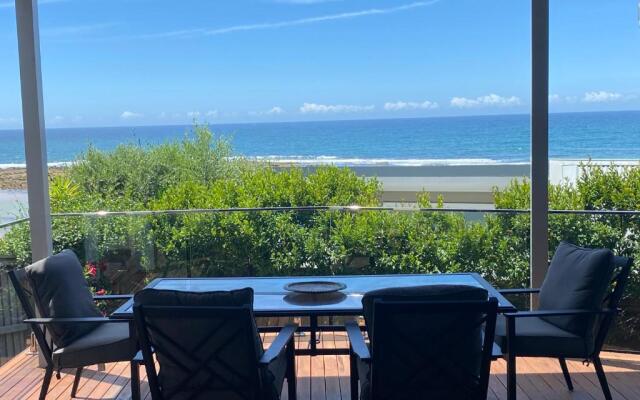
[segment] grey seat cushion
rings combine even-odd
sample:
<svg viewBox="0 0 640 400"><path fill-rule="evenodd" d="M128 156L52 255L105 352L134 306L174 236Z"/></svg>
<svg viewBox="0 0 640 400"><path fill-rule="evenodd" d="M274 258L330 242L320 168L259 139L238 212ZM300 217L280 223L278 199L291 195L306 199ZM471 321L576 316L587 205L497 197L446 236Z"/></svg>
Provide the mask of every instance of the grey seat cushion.
<svg viewBox="0 0 640 400"><path fill-rule="evenodd" d="M609 249L591 249L579 247L566 242L561 242L554 255L539 294L539 310L555 310L582 309L595 310L601 308L604 297L611 280L614 268L614 255ZM592 339L594 316L562 316L560 317L543 317L544 320L564 330L586 338Z"/></svg>
<svg viewBox="0 0 640 400"><path fill-rule="evenodd" d="M60 253L39 261L25 268L28 279L33 290L37 308L42 317L58 318L69 317L97 317L101 315L94 302L86 280L84 276L82 267L76 255L70 250L65 250ZM80 323L76 324L54 324L49 327L53 341L57 347L64 347L97 328L99 324Z"/></svg>
<svg viewBox="0 0 640 400"><path fill-rule="evenodd" d="M589 349L584 339L570 332L565 331L550 323L540 318L534 317L529 317L525 318L516 318L516 326L515 353L522 356L572 357L581 358L587 358L589 353ZM506 353L506 321L504 316L498 316L496 324L496 331L495 342Z"/></svg>
<svg viewBox="0 0 640 400"><path fill-rule="evenodd" d="M93 330L67 346L56 350L53 354L54 366L62 368L73 368L100 363L106 363L120 361L128 361L132 359L137 351L137 344L135 339L130 338L129 323L103 323Z"/></svg>

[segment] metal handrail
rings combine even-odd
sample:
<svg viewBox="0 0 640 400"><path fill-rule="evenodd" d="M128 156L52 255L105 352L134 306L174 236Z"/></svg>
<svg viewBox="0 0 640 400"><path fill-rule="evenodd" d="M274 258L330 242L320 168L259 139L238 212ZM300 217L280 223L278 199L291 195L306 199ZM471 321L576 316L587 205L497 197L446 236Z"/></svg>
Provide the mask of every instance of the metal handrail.
<svg viewBox="0 0 640 400"><path fill-rule="evenodd" d="M323 206L261 207L249 208L219 208L197 209L157 210L123 211L105 211L78 213L53 213L51 217L90 217L123 216L168 215L210 213L258 212L288 212L297 211L301 212L318 211L336 211L349 212L372 211L415 212L428 212L451 213L457 212L472 213L503 214L526 214L530 213L530 209L493 209L471 208L426 208L392 207L346 206L328 206ZM549 214L572 214L595 215L640 215L640 210L549 210Z"/></svg>
<svg viewBox="0 0 640 400"><path fill-rule="evenodd" d="M351 213L367 211L411 212L464 212L487 213L500 213L504 214L515 213L524 214L529 213L529 210L509 209L485 209L463 208L421 208L399 207L383 207L361 206L352 205L354 206L316 206L282 207L229 208L189 209L165 210L114 211L106 211L71 213L54 213L50 215L53 217L96 217L119 216L142 216L167 215L214 213L258 212L303 212L326 211L351 212Z"/></svg>
<svg viewBox="0 0 640 400"><path fill-rule="evenodd" d="M11 221L7 223L0 224L0 229L6 228L25 222L29 221L29 217L25 217L27 218L22 218Z"/></svg>
<svg viewBox="0 0 640 400"><path fill-rule="evenodd" d="M223 208L160 210L114 211L51 213L52 217L64 218L71 217L98 217L121 216L143 216L218 213L257 212L295 212L331 211L348 212L375 211L410 212L460 213L507 214L530 214L530 209L493 209L471 208L425 208L391 207L345 206L325 206L274 207L234 208ZM629 216L640 215L640 210L549 210L549 214L607 215L614 216ZM29 221L29 216L6 223L0 225L0 229L9 227L20 223Z"/></svg>

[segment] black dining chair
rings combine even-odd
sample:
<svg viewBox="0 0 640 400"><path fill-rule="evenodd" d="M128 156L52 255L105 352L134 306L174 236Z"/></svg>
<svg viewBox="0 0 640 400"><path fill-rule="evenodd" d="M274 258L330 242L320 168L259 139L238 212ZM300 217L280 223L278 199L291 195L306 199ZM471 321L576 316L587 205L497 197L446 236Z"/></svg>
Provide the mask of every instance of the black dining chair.
<svg viewBox="0 0 640 400"><path fill-rule="evenodd" d="M490 372L490 367L498 301L494 298L489 298L486 290L478 287L455 285L435 285L415 287L383 289L367 293L362 300L370 345L366 344L359 326L354 322L347 323L346 328L350 344L351 376L351 399L357 400L359 391L361 400L407 400L411 399L470 400L486 399Z"/></svg>
<svg viewBox="0 0 640 400"><path fill-rule="evenodd" d="M69 249L22 268L9 270L8 274L27 318L24 322L30 325L46 365L39 398L45 400L54 371L60 378L60 370L67 368L77 369L71 391L71 397L75 397L84 367L92 365L123 361L131 362L131 391L133 399L140 399L139 386L138 364L134 359L138 350L137 341L130 333L130 324L103 317L95 305L95 301L119 300L132 298L127 295L92 296L83 274L82 267L76 255Z"/></svg>
<svg viewBox="0 0 640 400"><path fill-rule="evenodd" d="M616 315L633 263L633 259L614 256L610 250L583 248L562 241L556 250L541 288L500 290L503 295L538 293L539 308L535 311L520 311L499 316L496 329L496 342L501 348L507 363L507 378L508 400L516 399L516 356L558 358L569 391L574 390L566 362L566 358L575 358L593 363L604 395L607 400L612 398L600 357L600 352Z"/></svg>
<svg viewBox="0 0 640 400"><path fill-rule="evenodd" d="M297 326L290 324L281 329L269 348L265 352L257 329L253 313L253 289L248 288L238 290L210 292L190 292L167 290L146 289L134 295L134 318L140 340L151 393L153 399L223 399L279 400L285 377L288 384L288 399L296 399L295 352L294 336ZM156 362L160 369L156 371Z"/></svg>

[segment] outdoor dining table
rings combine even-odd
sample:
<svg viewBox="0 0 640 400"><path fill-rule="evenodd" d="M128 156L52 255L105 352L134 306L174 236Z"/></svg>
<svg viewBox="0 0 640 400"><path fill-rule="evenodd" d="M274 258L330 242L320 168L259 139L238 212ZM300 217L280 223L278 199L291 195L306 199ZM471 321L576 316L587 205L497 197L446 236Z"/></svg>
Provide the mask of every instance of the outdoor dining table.
<svg viewBox="0 0 640 400"><path fill-rule="evenodd" d="M348 354L348 349L330 349L317 347L317 332L345 330L341 325L318 325L318 317L349 316L363 316L362 298L365 293L374 290L395 287L406 287L426 285L469 285L486 289L491 297L498 299L498 313L505 313L518 311L513 305L479 274L473 273L457 273L452 274L371 275L325 276L204 278L158 278L149 283L145 288L200 292L230 290L251 287L254 291L254 316L259 317L309 317L309 325L300 327L299 332L310 332L309 349L296 349L298 355ZM345 288L337 292L322 294L300 294L285 290L286 285L291 283L327 281L343 284ZM133 319L133 300L128 300L110 315L112 319ZM262 331L276 331L279 327L265 327Z"/></svg>

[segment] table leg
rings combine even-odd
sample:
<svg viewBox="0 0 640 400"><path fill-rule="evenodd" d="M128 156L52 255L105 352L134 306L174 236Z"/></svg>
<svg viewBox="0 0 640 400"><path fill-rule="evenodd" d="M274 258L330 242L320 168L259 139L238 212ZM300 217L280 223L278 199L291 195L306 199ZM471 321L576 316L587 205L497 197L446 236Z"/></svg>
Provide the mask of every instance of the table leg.
<svg viewBox="0 0 640 400"><path fill-rule="evenodd" d="M309 342L310 348L312 355L315 355L317 348L317 343L320 341L317 339L318 325L318 317L314 315L310 315L310 337Z"/></svg>

